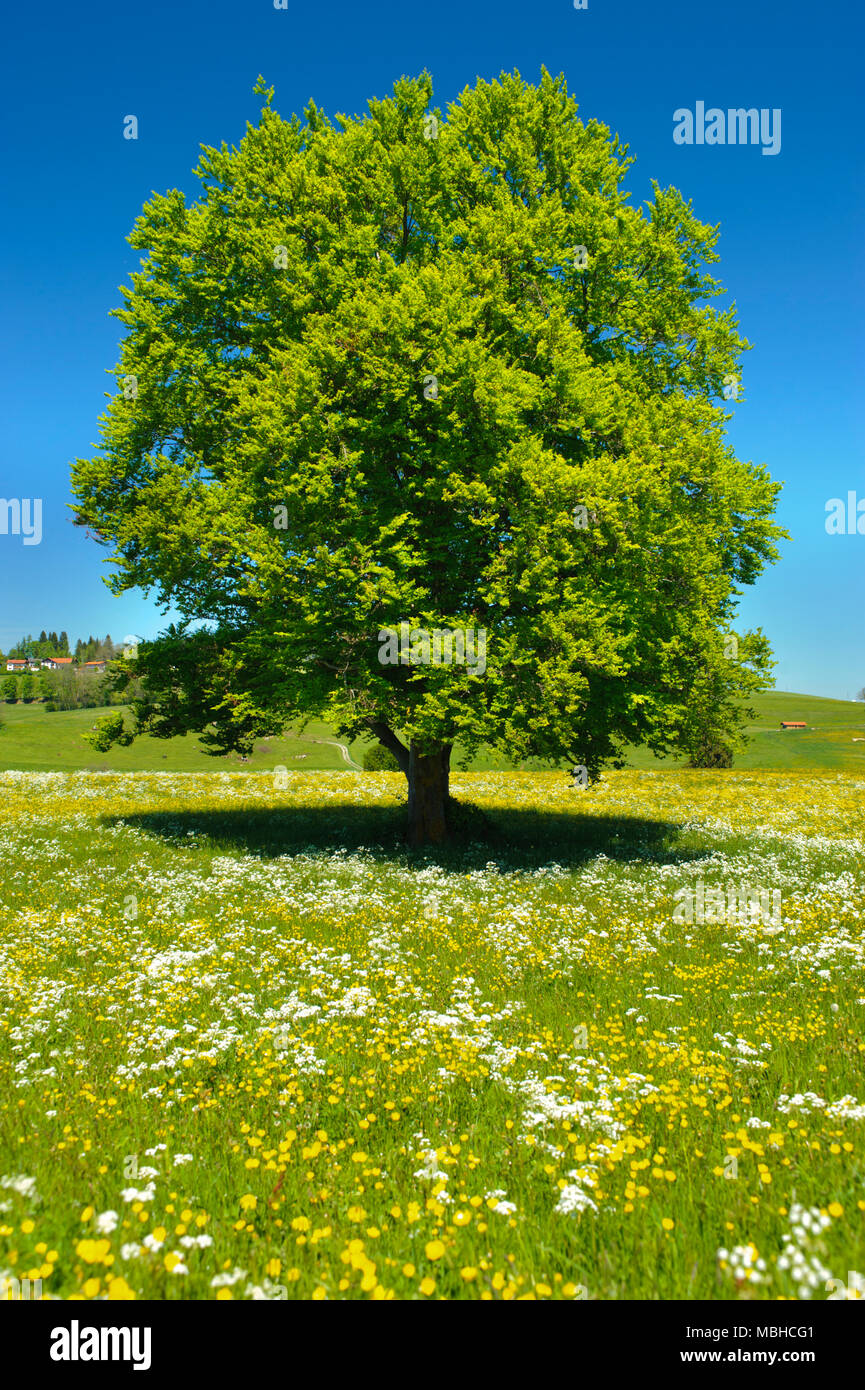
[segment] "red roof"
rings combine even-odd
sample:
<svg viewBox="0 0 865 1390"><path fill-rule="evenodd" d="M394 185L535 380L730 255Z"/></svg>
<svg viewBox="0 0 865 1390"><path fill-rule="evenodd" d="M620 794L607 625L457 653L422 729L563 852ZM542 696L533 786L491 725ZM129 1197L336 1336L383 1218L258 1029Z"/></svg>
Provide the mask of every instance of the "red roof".
<svg viewBox="0 0 865 1390"><path fill-rule="evenodd" d="M805 721L781 721L781 728L807 728L807 725Z"/></svg>
<svg viewBox="0 0 865 1390"><path fill-rule="evenodd" d="M72 657L50 657L45 660L49 660L57 664L71 664L73 659Z"/></svg>

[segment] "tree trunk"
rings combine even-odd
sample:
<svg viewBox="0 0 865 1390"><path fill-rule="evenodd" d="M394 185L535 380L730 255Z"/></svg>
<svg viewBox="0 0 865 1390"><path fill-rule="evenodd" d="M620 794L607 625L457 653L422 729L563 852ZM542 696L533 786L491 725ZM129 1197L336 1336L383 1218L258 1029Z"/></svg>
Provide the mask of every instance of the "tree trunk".
<svg viewBox="0 0 865 1390"><path fill-rule="evenodd" d="M373 721L368 725L371 731L383 746L393 753L408 782L408 808L407 839L411 846L442 843L448 836L448 817L450 806L449 781L449 767L452 744L442 744L432 752L422 753L414 742L408 749L385 722Z"/></svg>
<svg viewBox="0 0 865 1390"><path fill-rule="evenodd" d="M409 751L408 786L408 820L407 835L410 846L444 843L448 833L450 745L445 745L431 754L421 754L413 742Z"/></svg>

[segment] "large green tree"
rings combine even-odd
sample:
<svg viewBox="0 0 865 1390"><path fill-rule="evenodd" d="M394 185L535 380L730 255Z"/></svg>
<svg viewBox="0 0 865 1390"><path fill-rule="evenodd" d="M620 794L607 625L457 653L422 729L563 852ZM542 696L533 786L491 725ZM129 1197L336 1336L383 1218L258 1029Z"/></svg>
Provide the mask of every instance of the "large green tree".
<svg viewBox="0 0 865 1390"><path fill-rule="evenodd" d="M237 148L203 149L197 202L174 190L147 203L129 239L145 256L116 314L126 329L99 455L74 465L77 520L113 549L115 592L142 585L183 618L123 664L144 682L135 727L161 735L203 729L212 751L247 750L255 738L315 713L348 735L375 734L409 778L409 838L417 844L448 833L450 749L490 745L599 770L630 740L663 752L687 747L689 697L711 669L732 706L762 681L766 643L742 637L751 661L721 660L739 592L775 554L775 485L763 468L736 459L725 439L730 381L742 377L735 311L711 305L723 289L709 273L719 230L700 223L677 190L658 188L641 209L628 203L626 149L597 121L582 122L563 80L545 73L536 87L513 74L466 89L445 115L432 109L429 76L400 81L362 117L327 119L311 102L303 119L282 120L261 80L264 108ZM392 665L380 662L380 630L485 632L487 663L429 662L421 636Z"/></svg>

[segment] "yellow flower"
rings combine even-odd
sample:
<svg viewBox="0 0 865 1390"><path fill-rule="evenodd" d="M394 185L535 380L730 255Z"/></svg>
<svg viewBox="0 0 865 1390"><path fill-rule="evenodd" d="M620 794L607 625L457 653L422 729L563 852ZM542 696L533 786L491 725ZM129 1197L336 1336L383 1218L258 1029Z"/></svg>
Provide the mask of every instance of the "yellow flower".
<svg viewBox="0 0 865 1390"><path fill-rule="evenodd" d="M358 1205L354 1205L348 1208L347 1214L349 1221L356 1224L362 1222L366 1217L366 1213L363 1207Z"/></svg>
<svg viewBox="0 0 865 1390"><path fill-rule="evenodd" d="M415 1275L416 1271L414 1264L410 1263L406 1263L402 1268L402 1272L405 1277L411 1278Z"/></svg>
<svg viewBox="0 0 865 1390"><path fill-rule="evenodd" d="M309 1230L311 1226L310 1220L304 1216L298 1216L291 1221L291 1228L297 1231L305 1232Z"/></svg>
<svg viewBox="0 0 865 1390"><path fill-rule="evenodd" d="M101 1285L101 1279L97 1277L91 1277L84 1282L83 1287L83 1292L87 1298L95 1298L99 1292Z"/></svg>
<svg viewBox="0 0 865 1390"><path fill-rule="evenodd" d="M420 1291L424 1296L429 1296L434 1292L436 1285L435 1280L427 1276L420 1282Z"/></svg>
<svg viewBox="0 0 865 1390"><path fill-rule="evenodd" d="M326 1289L322 1286L317 1286L312 1293L313 1300L320 1301L326 1299L327 1295Z"/></svg>
<svg viewBox="0 0 865 1390"><path fill-rule="evenodd" d="M111 1301L129 1301L136 1299L136 1294L130 1287L124 1278L118 1276L111 1281L108 1290L108 1299Z"/></svg>
<svg viewBox="0 0 865 1390"><path fill-rule="evenodd" d="M267 1263L265 1267L266 1274L271 1278L278 1278L282 1268L281 1261L277 1258L272 1258Z"/></svg>
<svg viewBox="0 0 865 1390"><path fill-rule="evenodd" d="M89 1239L81 1239L76 1246L76 1254L87 1263L96 1263L104 1261L110 1250L110 1242L106 1239L99 1240Z"/></svg>
<svg viewBox="0 0 865 1390"><path fill-rule="evenodd" d="M478 1272L475 1267L463 1267L460 1272L462 1279L466 1282L472 1282L477 1278Z"/></svg>
<svg viewBox="0 0 865 1390"><path fill-rule="evenodd" d="M661 1224L663 1229L667 1231L673 1230L675 1224L673 1220L669 1218L663 1218Z"/></svg>
<svg viewBox="0 0 865 1390"><path fill-rule="evenodd" d="M230 1289L226 1287L221 1287L217 1293L216 1298L221 1301L233 1300L233 1295Z"/></svg>
<svg viewBox="0 0 865 1390"><path fill-rule="evenodd" d="M26 1219L21 1224L20 1230L21 1228L22 1233L27 1234L31 1233L34 1229L35 1224L31 1219Z"/></svg>
<svg viewBox="0 0 865 1390"><path fill-rule="evenodd" d="M426 1243L425 1251L427 1258L433 1261L440 1259L445 1254L445 1246L440 1240L434 1240Z"/></svg>
<svg viewBox="0 0 865 1390"><path fill-rule="evenodd" d="M843 1214L843 1206L838 1202L836 1201L829 1204L828 1208L828 1212L832 1217L837 1218L841 1217Z"/></svg>
<svg viewBox="0 0 865 1390"><path fill-rule="evenodd" d="M240 1198L240 1204L241 1210L254 1210L257 1205L257 1197L252 1194L246 1194Z"/></svg>

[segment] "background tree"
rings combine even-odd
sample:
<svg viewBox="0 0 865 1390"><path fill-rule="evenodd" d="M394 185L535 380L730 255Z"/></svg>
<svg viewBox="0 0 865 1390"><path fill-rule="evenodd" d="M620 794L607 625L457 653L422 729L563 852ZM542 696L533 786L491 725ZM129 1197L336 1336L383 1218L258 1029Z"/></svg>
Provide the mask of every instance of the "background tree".
<svg viewBox="0 0 865 1390"><path fill-rule="evenodd" d="M711 305L723 289L708 271L719 231L700 223L677 191L656 186L645 208L632 208L622 185L631 159L601 123L582 123L563 81L544 72L538 87L513 74L466 89L446 114L430 111L430 78L400 81L362 117L328 119L311 103L303 120L282 121L261 81L266 106L237 149L204 149L198 169L203 196L191 206L177 189L147 203L129 241L146 256L115 314L127 329L98 457L74 465L76 514L116 555L115 593L142 585L183 618L122 666L144 681L134 728L164 736L201 729L212 751L249 750L255 739L307 715L327 718L344 735L374 734L408 776L410 840L440 840L448 832L450 750L502 744L518 760L532 755L597 771L631 741L665 752L687 748L689 700L715 656L741 591L776 554L775 485L763 468L736 459L725 439L724 374L742 375L735 312ZM381 665L377 633L407 621L412 629L485 629L486 671L424 663L420 641L407 659ZM731 661L719 671L727 696L748 691L761 674Z"/></svg>
<svg viewBox="0 0 865 1390"><path fill-rule="evenodd" d="M745 747L748 741L743 726L756 717L755 709L744 702L749 694L765 686L765 676L774 666L766 637L760 629L741 638L734 634L722 634L714 651L706 651L704 664L689 692L684 718L682 743L689 755L688 765L695 768L732 768L735 753ZM730 663L739 667L731 680Z"/></svg>
<svg viewBox="0 0 865 1390"><path fill-rule="evenodd" d="M55 709L64 710L79 708L81 704L79 692L79 681L76 671L65 667L52 675L52 703Z"/></svg>
<svg viewBox="0 0 865 1390"><path fill-rule="evenodd" d="M28 671L21 676L19 684L19 697L23 703L28 703L32 702L34 695L34 679L32 674Z"/></svg>
<svg viewBox="0 0 865 1390"><path fill-rule="evenodd" d="M15 703L18 699L18 681L15 675L10 673L3 678L2 687L2 697L5 702L10 703Z"/></svg>

